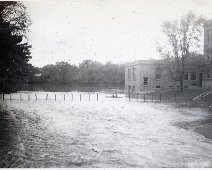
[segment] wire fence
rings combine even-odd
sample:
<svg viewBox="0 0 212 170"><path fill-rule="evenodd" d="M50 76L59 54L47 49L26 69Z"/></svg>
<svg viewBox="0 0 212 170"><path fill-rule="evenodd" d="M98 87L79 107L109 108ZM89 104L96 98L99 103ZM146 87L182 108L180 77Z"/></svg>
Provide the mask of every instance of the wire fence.
<svg viewBox="0 0 212 170"><path fill-rule="evenodd" d="M176 94L172 94L170 95L164 94L157 92L153 92L149 93L139 93L127 94L128 100L131 101L135 101L135 100L139 102L176 102L180 100L181 100L180 97L179 98Z"/></svg>
<svg viewBox="0 0 212 170"><path fill-rule="evenodd" d="M32 100L55 101L101 101L113 98L111 99L121 99L121 98L129 101L146 102L179 102L185 100L182 96L177 95L174 93L169 94L165 94L157 92L145 93L132 93L134 94L125 93L95 92L18 92L16 93L4 94L0 94L0 100L20 100L20 101L24 100L28 100L28 101Z"/></svg>
<svg viewBox="0 0 212 170"><path fill-rule="evenodd" d="M36 100L51 101L100 101L105 100L109 98L119 99L121 98L125 98L125 94L114 94L108 93L90 92L74 92L72 93L68 92L66 93L60 92L20 92L19 93L1 94L0 97L1 100L21 100L19 101L25 100L29 100L27 101L33 100L38 101Z"/></svg>

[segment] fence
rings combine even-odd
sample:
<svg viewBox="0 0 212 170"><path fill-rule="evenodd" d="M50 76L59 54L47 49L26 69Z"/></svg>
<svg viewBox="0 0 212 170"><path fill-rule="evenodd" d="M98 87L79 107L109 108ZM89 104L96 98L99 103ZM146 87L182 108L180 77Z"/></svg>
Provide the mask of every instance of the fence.
<svg viewBox="0 0 212 170"><path fill-rule="evenodd" d="M169 95L156 92L153 92L149 93L139 93L127 94L128 96L128 100L131 101L131 100L135 100L139 102L176 102L180 100L180 98L175 94L171 94Z"/></svg>
<svg viewBox="0 0 212 170"><path fill-rule="evenodd" d="M19 92L21 93L1 94L0 99L3 100L30 100L57 101L101 101L113 98L114 99L118 99L122 98L129 101L146 102L175 102L182 101L182 98L173 93L168 95L167 94L163 94L156 92L146 93L140 94L142 93L124 94L117 94L117 96L113 94L109 93L91 92Z"/></svg>
<svg viewBox="0 0 212 170"><path fill-rule="evenodd" d="M116 96L109 93L85 92L75 92L71 93L69 92L65 93L61 92L38 92L19 92L21 93L2 94L1 93L0 99L3 100L21 100L19 101L25 100L29 100L27 101L33 100L38 101L36 100L51 101L100 101L104 100L108 98L112 98L116 99L125 98L125 95L123 94L117 94L117 98Z"/></svg>

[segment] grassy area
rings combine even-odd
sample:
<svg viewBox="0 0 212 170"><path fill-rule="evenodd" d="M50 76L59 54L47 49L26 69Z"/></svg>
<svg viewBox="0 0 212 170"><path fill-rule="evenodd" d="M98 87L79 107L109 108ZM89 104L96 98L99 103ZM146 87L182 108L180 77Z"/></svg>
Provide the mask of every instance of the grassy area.
<svg viewBox="0 0 212 170"><path fill-rule="evenodd" d="M212 94L209 94L209 95L203 98L202 101L207 103L208 105L212 106Z"/></svg>
<svg viewBox="0 0 212 170"><path fill-rule="evenodd" d="M190 101L197 96L205 91L206 90L198 89L186 89L182 92L179 91L179 89L170 91L165 91L161 92L162 101L165 100L180 102L185 102Z"/></svg>
<svg viewBox="0 0 212 170"><path fill-rule="evenodd" d="M141 99L142 101L151 101L151 100L164 102L168 102L183 103L191 102L193 98L194 98L202 93L206 91L206 89L184 89L184 91L182 92L179 91L179 89L170 89L168 90L160 91L156 91L156 92L143 94L139 94L135 93L132 97L136 99ZM145 100L144 99L145 97Z"/></svg>
<svg viewBox="0 0 212 170"><path fill-rule="evenodd" d="M183 107L202 108L206 109L210 112L208 113L212 113L212 94L210 94L207 96L201 99L193 101L194 100L191 100L208 89L195 90L189 89L187 89L183 91L185 92L174 91L170 91L162 92L161 94L165 100L166 99L169 98L169 101L176 101L179 107ZM208 138L212 139L212 115L210 114L209 114L207 119L195 121L187 122L182 122L178 125L182 128L186 129L190 127L191 127L195 130L194 131Z"/></svg>
<svg viewBox="0 0 212 170"><path fill-rule="evenodd" d="M206 89L186 89L182 92L178 91L180 90L165 91L161 92L162 103L163 101L176 102L181 107L185 106L188 107L202 108L206 108L210 110L208 111L212 111L212 94L209 95L201 99L193 101L192 99L204 92L208 90Z"/></svg>

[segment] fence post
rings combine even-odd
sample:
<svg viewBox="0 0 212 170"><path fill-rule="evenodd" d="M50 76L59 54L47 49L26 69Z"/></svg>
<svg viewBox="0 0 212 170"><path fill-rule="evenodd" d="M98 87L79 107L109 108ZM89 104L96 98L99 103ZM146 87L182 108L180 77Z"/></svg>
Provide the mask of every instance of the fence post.
<svg viewBox="0 0 212 170"><path fill-rule="evenodd" d="M129 103L130 101L130 91L128 95L129 97Z"/></svg>
<svg viewBox="0 0 212 170"><path fill-rule="evenodd" d="M138 100L138 92L137 94L137 102Z"/></svg>
<svg viewBox="0 0 212 170"><path fill-rule="evenodd" d="M152 94L152 103L153 101L153 92Z"/></svg>
<svg viewBox="0 0 212 170"><path fill-rule="evenodd" d="M10 101L11 99L11 93L10 95Z"/></svg>
<svg viewBox="0 0 212 170"><path fill-rule="evenodd" d="M65 100L65 93L64 95L64 102Z"/></svg>
<svg viewBox="0 0 212 170"><path fill-rule="evenodd" d="M3 101L4 99L4 92L3 94Z"/></svg>
<svg viewBox="0 0 212 170"><path fill-rule="evenodd" d="M35 93L36 101L37 99L37 95Z"/></svg>
<svg viewBox="0 0 212 170"><path fill-rule="evenodd" d="M97 102L98 100L98 92L97 94Z"/></svg>
<svg viewBox="0 0 212 170"><path fill-rule="evenodd" d="M28 100L30 100L30 95L28 93Z"/></svg>
<svg viewBox="0 0 212 170"><path fill-rule="evenodd" d="M81 100L81 93L80 95L80 102Z"/></svg>
<svg viewBox="0 0 212 170"><path fill-rule="evenodd" d="M48 99L48 94L46 94L46 102Z"/></svg>
<svg viewBox="0 0 212 170"><path fill-rule="evenodd" d="M160 95L160 103L161 101L161 93Z"/></svg>
<svg viewBox="0 0 212 170"><path fill-rule="evenodd" d="M72 102L73 100L73 93L72 95Z"/></svg>
<svg viewBox="0 0 212 170"><path fill-rule="evenodd" d="M22 97L20 93L20 101Z"/></svg>
<svg viewBox="0 0 212 170"><path fill-rule="evenodd" d="M144 103L145 101L145 92L144 94Z"/></svg>
<svg viewBox="0 0 212 170"><path fill-rule="evenodd" d="M56 100L56 93L55 95L55 102Z"/></svg>

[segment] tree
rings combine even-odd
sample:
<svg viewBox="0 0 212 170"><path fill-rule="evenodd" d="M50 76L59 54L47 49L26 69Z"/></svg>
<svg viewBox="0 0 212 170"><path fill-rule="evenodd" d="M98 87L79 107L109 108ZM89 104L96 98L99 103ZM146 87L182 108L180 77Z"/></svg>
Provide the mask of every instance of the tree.
<svg viewBox="0 0 212 170"><path fill-rule="evenodd" d="M202 32L204 19L202 16L196 16L194 13L190 12L184 16L179 20L169 21L165 21L162 26L163 30L163 32L167 37L169 42L170 48L171 46L170 50L159 47L158 49L159 53L163 56L166 62L171 65L180 81L180 90L182 93L183 89L183 80L185 65L186 60L191 56L190 54L195 51L199 48L200 36Z"/></svg>
<svg viewBox="0 0 212 170"><path fill-rule="evenodd" d="M5 80L17 79L21 79L25 76L27 75L28 62L31 57L30 54L30 50L31 46L27 43L26 33L28 29L28 26L31 24L30 19L26 12L26 8L21 2L11 1L4 1L0 2L0 78L7 79Z"/></svg>

